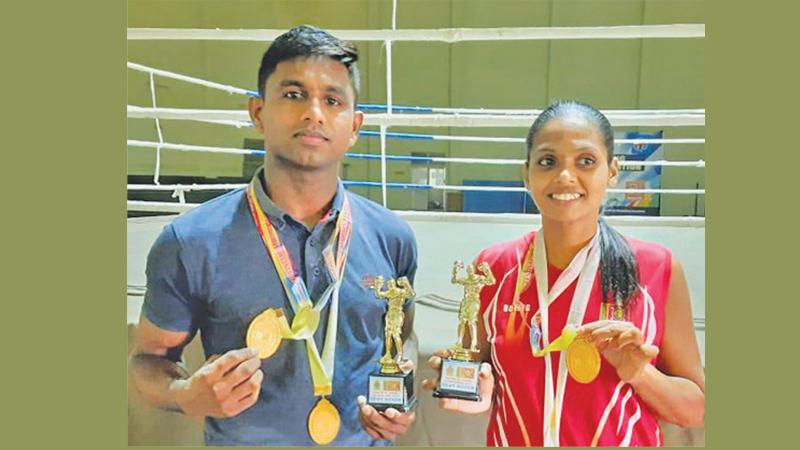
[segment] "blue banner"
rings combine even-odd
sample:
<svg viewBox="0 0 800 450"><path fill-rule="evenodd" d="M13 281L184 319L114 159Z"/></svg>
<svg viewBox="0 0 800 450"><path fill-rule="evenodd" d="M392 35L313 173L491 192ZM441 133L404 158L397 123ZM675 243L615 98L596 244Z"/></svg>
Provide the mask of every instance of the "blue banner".
<svg viewBox="0 0 800 450"><path fill-rule="evenodd" d="M636 193L616 194L608 193L605 205L605 213L611 215L639 215L658 216L660 212L660 194L644 194ZM661 180L662 166L646 166L630 165L621 167L616 188L625 189L661 189ZM620 161L647 161L664 160L663 144L624 144L617 147L616 156ZM618 139L663 139L663 130L655 133L628 132L621 136L614 136Z"/></svg>

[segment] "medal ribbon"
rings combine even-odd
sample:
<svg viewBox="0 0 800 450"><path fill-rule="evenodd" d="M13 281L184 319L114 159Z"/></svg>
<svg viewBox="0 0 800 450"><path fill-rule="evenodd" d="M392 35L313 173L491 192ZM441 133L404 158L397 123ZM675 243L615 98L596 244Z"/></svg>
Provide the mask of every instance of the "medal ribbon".
<svg viewBox="0 0 800 450"><path fill-rule="evenodd" d="M511 342L515 342L523 337L527 320L527 313L520 299L521 294L528 288L533 272L532 267L533 243L528 247L522 264L519 259L519 253L516 254L517 262L517 266L522 268L518 273L516 280L514 294L512 298L512 312L505 329L505 338ZM522 319L518 326L516 321L518 313Z"/></svg>
<svg viewBox="0 0 800 450"><path fill-rule="evenodd" d="M337 220L336 227L323 251L323 257L333 282L323 293L316 305L313 304L303 279L297 275L286 247L281 243L278 234L259 204L255 192L255 185L258 181L258 177L254 177L247 190L248 205L257 228L280 279L295 314L290 326L285 316L279 316L281 338L295 340L305 340L310 369L314 387L314 395L319 396L330 395L332 391L336 337L338 329L338 306L339 294L349 249L352 226L349 199L345 193L343 205ZM322 354L318 351L314 338L320 319L320 312L331 300L331 305ZM338 258L334 257L333 244L337 243Z"/></svg>
<svg viewBox="0 0 800 450"><path fill-rule="evenodd" d="M542 341L545 347L539 352L535 352L533 356L543 356L545 360L545 387L543 424L544 446L559 446L559 439L561 412L566 383L567 367L565 360L565 352L561 352L558 364L558 376L555 389L553 385L552 362L551 352L566 349L576 336L578 325L582 322L597 272L600 259L599 236L597 232L589 243L578 252L568 266L559 276L552 288L548 292L548 275L546 249L544 238L544 230L540 229L536 236L533 257L535 269L537 290L540 306L539 311L541 323ZM567 323L560 336L551 343L549 339L548 323L549 319L548 307L577 277L578 281L570 307ZM531 320L535 320L536 314Z"/></svg>
<svg viewBox="0 0 800 450"><path fill-rule="evenodd" d="M532 348L532 353L534 357L541 357L551 352L566 350L577 336L577 327L567 325L562 331L561 335L548 345L539 351Z"/></svg>

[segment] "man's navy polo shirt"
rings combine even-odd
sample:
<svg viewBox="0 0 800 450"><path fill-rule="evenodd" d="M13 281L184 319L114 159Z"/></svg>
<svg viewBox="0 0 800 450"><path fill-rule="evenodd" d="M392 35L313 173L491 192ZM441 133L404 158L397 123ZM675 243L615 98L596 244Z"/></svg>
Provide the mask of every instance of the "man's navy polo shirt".
<svg viewBox="0 0 800 450"><path fill-rule="evenodd" d="M293 317L291 306L250 213L244 189L239 189L209 201L177 218L164 228L149 253L147 264L147 288L143 313L154 324L165 330L196 333L199 329L206 357L244 347L247 328L253 318L267 308L282 307L290 322ZM353 226L350 250L340 295L339 318L332 400L341 414L341 430L332 445L360 446L387 445L387 441L373 442L358 420L357 395L366 395L368 374L379 367L377 362L383 352L385 301L377 299L364 282L365 278L380 275L387 279L407 276L412 282L417 267L415 238L409 226L388 209L353 193L347 193L351 206ZM261 363L264 377L257 403L236 417L224 419L205 418L205 440L207 445L315 445L308 435L307 418L316 402L304 341L283 340L275 354ZM346 191L340 181L332 206L332 214L310 230L277 207L265 193L261 168L256 192L259 202L274 226L315 302L331 281L321 252L332 234ZM314 340L321 352L330 307L326 305ZM180 355L169 355L177 361Z"/></svg>

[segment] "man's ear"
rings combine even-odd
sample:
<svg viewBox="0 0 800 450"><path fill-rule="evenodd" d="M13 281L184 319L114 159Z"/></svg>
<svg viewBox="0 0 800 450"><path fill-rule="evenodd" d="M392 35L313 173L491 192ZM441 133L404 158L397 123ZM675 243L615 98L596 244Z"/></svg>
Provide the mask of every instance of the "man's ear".
<svg viewBox="0 0 800 450"><path fill-rule="evenodd" d="M348 143L348 149L354 146L358 140L359 132L363 124L364 119L364 115L362 111L355 111L354 114L352 128L352 133Z"/></svg>
<svg viewBox="0 0 800 450"><path fill-rule="evenodd" d="M614 157L611 162L609 169L609 174L608 187L614 187L617 185L620 168L618 158Z"/></svg>
<svg viewBox="0 0 800 450"><path fill-rule="evenodd" d="M261 134L263 134L263 124L261 120L261 112L264 106L264 99L261 97L249 97L248 102L248 110L251 121L253 124L255 129Z"/></svg>

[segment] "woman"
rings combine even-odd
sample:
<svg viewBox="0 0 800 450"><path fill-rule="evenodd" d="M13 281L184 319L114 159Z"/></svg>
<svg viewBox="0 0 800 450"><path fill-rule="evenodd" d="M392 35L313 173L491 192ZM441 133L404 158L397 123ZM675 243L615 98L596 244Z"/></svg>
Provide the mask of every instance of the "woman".
<svg viewBox="0 0 800 450"><path fill-rule="evenodd" d="M606 189L615 186L620 168L614 156L613 132L606 116L587 104L564 100L547 107L534 122L527 136L527 158L524 170L525 185L542 214L542 229L482 251L475 264L487 262L499 283L481 290L481 402L440 398L442 408L471 414L492 410L486 436L487 445L536 446L660 446L664 442L658 419L688 427L702 425L704 414L704 376L693 326L689 293L681 266L668 250L656 244L625 238L605 223L600 213ZM446 350L431 358L431 365L438 370ZM437 380L423 380L423 388L435 389Z"/></svg>

